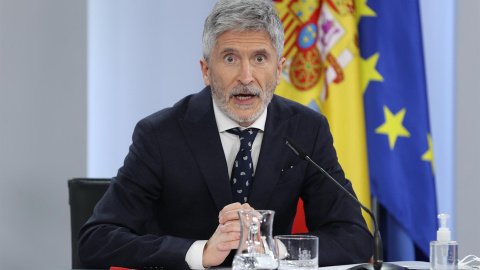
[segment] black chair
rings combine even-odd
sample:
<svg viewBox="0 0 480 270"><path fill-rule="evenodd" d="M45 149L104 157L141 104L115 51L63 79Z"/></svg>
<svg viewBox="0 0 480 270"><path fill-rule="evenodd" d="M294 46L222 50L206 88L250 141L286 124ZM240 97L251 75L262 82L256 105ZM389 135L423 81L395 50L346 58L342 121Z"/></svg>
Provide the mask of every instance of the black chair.
<svg viewBox="0 0 480 270"><path fill-rule="evenodd" d="M72 269L80 269L85 267L79 261L77 250L77 244L78 234L80 229L92 215L95 206L105 193L110 183L110 179L77 178L68 180L71 227L72 263Z"/></svg>

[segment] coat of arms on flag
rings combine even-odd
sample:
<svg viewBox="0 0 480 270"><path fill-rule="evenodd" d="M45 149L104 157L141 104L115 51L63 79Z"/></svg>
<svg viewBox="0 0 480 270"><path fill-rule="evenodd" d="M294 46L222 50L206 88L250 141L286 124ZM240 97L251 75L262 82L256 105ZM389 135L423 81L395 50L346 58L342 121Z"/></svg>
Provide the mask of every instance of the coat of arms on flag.
<svg viewBox="0 0 480 270"><path fill-rule="evenodd" d="M353 0L276 0L275 4L277 8L285 30L285 41L284 56L286 60L282 74L282 83L275 89L277 94L308 106L313 109L321 112L328 118L339 160L345 172L347 178L352 181L357 196L365 205L370 206L370 197L366 148L363 100L363 93L361 88L360 65L360 58L355 4ZM365 214L364 216L370 226L369 217Z"/></svg>

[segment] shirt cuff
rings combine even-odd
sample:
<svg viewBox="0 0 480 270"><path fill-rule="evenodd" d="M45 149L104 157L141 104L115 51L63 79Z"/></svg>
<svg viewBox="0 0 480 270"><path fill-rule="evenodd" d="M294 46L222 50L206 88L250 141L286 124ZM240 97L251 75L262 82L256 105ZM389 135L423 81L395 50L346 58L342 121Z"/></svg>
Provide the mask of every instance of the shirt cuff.
<svg viewBox="0 0 480 270"><path fill-rule="evenodd" d="M203 251L205 246L207 242L207 240L197 240L191 245L186 254L185 259L190 269L204 269L203 264Z"/></svg>

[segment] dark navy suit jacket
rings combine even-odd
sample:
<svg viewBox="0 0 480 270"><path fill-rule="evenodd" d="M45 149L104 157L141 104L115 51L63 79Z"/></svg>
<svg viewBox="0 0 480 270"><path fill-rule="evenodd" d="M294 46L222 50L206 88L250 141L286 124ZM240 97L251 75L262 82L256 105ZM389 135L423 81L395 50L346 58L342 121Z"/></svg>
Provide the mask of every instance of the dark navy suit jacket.
<svg viewBox="0 0 480 270"><path fill-rule="evenodd" d="M155 266L171 269L186 269L185 254L195 240L208 240L218 226L218 213L225 206L233 202L226 162L214 115L210 88L206 87L203 91L183 99L172 107L160 111L140 121L135 128L132 144L123 166L112 180L110 187L95 209L93 215L81 230L79 238L79 257L85 266L93 268L106 268L113 266L136 268ZM298 200L301 196L304 202L307 226L311 234L319 236L319 265L330 265L367 262L372 255L372 238L367 228L359 207L346 195L308 163L299 159L285 144L283 137L289 136L302 146L309 156L346 188L353 193L352 185L345 177L342 169L338 162L327 120L324 116L304 106L275 95L269 105L264 135L249 202L256 209L275 210L273 235L290 234Z"/></svg>

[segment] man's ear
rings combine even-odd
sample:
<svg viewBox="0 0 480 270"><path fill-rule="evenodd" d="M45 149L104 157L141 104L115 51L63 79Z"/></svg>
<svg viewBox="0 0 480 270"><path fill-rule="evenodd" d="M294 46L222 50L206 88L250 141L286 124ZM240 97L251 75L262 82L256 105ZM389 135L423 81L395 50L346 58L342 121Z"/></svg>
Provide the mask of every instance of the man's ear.
<svg viewBox="0 0 480 270"><path fill-rule="evenodd" d="M210 82L209 69L208 62L204 59L200 59L200 64L203 77L205 85L209 86L212 83Z"/></svg>
<svg viewBox="0 0 480 270"><path fill-rule="evenodd" d="M283 69L284 63L285 65L286 58L282 57L282 58L279 62L277 69L276 78L276 83L278 86L281 82L281 74Z"/></svg>

